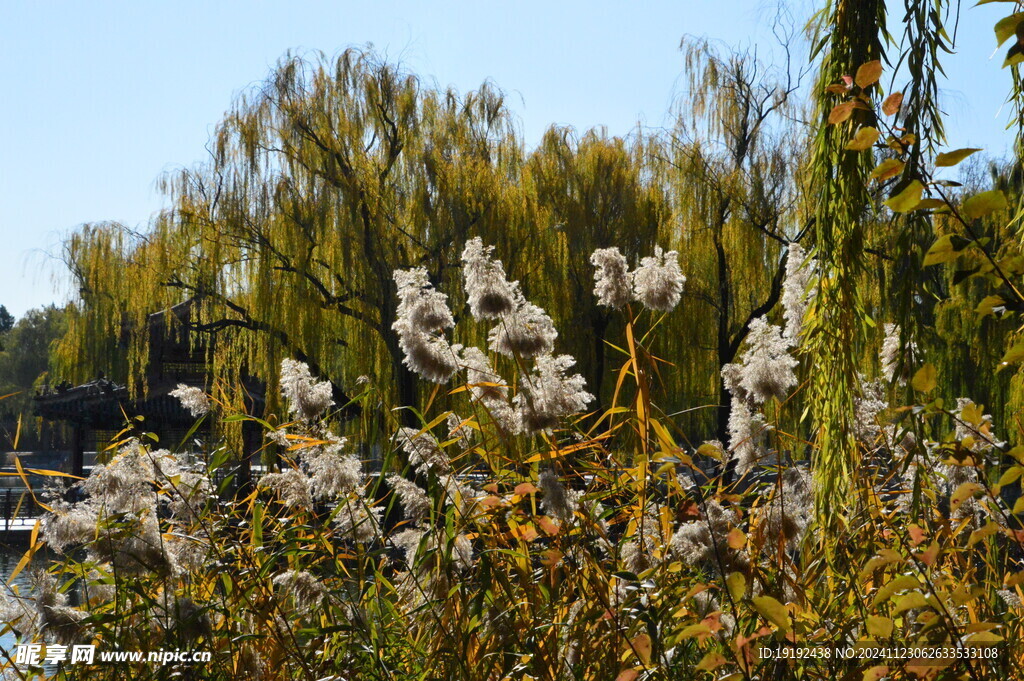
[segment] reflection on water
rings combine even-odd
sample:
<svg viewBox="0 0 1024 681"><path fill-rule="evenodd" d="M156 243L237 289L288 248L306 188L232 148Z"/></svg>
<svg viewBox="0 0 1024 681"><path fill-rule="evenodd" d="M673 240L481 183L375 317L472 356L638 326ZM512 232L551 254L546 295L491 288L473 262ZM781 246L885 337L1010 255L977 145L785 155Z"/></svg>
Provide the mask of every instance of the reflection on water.
<svg viewBox="0 0 1024 681"><path fill-rule="evenodd" d="M31 584L30 571L26 569L21 571L12 581L9 577L24 554L26 547L11 547L0 544L0 575L3 579L3 583L0 587L7 596L11 595L11 587L16 586L19 594L23 596L31 595ZM4 660L8 655L12 660L15 656L16 638L12 631L0 635L0 647L5 653ZM57 668L53 665L45 665L44 670L47 676L51 676L55 674ZM35 560L41 563L46 560L46 555L37 552Z"/></svg>

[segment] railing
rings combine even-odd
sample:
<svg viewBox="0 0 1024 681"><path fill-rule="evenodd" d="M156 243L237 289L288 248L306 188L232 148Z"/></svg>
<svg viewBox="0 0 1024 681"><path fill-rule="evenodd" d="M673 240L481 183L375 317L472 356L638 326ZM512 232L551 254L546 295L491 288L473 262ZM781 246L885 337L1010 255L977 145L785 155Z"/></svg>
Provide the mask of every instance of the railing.
<svg viewBox="0 0 1024 681"><path fill-rule="evenodd" d="M7 488L0 491L0 536L5 544L9 542L11 532L30 530L34 525L34 520L42 515L43 510L37 503L31 492L25 488Z"/></svg>

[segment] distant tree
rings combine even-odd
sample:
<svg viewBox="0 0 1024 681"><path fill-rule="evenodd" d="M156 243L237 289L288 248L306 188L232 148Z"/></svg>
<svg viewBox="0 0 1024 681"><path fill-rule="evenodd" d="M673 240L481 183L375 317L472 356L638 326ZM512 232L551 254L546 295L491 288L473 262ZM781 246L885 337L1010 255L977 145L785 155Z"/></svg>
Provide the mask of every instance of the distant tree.
<svg viewBox="0 0 1024 681"><path fill-rule="evenodd" d="M5 306L0 305L0 351L3 351L4 347L3 339L6 334L13 328L15 321L14 317L8 311Z"/></svg>
<svg viewBox="0 0 1024 681"><path fill-rule="evenodd" d="M3 305L0 305L0 334L8 332L14 327L15 319Z"/></svg>
<svg viewBox="0 0 1024 681"><path fill-rule="evenodd" d="M62 337L66 330L64 310L51 305L43 308L28 310L4 336L6 346L0 354L0 395L11 395L0 402L0 446L12 445L19 417L22 421L21 446L32 446L36 439L37 431L27 427L31 413L31 401L35 390L48 376L50 351L56 340Z"/></svg>

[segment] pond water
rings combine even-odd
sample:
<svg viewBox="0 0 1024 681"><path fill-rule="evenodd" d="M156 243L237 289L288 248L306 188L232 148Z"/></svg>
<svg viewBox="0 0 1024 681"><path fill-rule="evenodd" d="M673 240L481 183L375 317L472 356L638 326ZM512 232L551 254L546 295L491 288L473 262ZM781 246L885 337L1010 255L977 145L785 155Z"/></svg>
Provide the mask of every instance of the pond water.
<svg viewBox="0 0 1024 681"><path fill-rule="evenodd" d="M31 581L29 570L23 570L11 581L10 576L25 553L26 546L17 546L11 547L0 544L0 576L4 580L0 587L6 595L10 595L10 586L16 586L19 593L24 596L31 594ZM0 635L0 648L7 654L11 659L15 658L17 641L15 636L11 631ZM57 670L55 665L47 665L43 667L47 676L53 676ZM46 556L40 553L36 555L36 560L45 560Z"/></svg>

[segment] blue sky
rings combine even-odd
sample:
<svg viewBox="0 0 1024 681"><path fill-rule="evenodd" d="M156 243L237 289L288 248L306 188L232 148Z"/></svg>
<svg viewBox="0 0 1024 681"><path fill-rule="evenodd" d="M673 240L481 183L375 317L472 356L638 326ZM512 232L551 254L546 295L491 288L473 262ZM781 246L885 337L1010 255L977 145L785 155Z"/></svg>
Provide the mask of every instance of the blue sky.
<svg viewBox="0 0 1024 681"><path fill-rule="evenodd" d="M680 39L685 35L705 36L728 45L757 46L761 57L770 55L772 5L754 0L676 0L672 2L393 2L236 1L118 2L36 2L7 0L0 4L0 89L6 102L0 111L0 302L18 317L29 308L66 299L58 257L62 237L83 222L114 220L141 228L162 203L153 183L163 171L202 160L210 132L237 93L261 81L285 51L336 53L348 46L372 46L419 75L465 92L488 78L505 91L520 121L527 146L535 144L550 123L569 124L581 130L603 125L613 135L627 134L638 124L655 128L669 124L671 103L682 94ZM999 157L1013 140L1004 129L1007 111L1002 105L1011 82L995 50L992 27L1004 8L998 3L961 11L957 55L945 58L949 83L944 94L951 147L980 146ZM799 24L806 18L811 2L788 3ZM890 30L897 35L899 14L892 13Z"/></svg>

